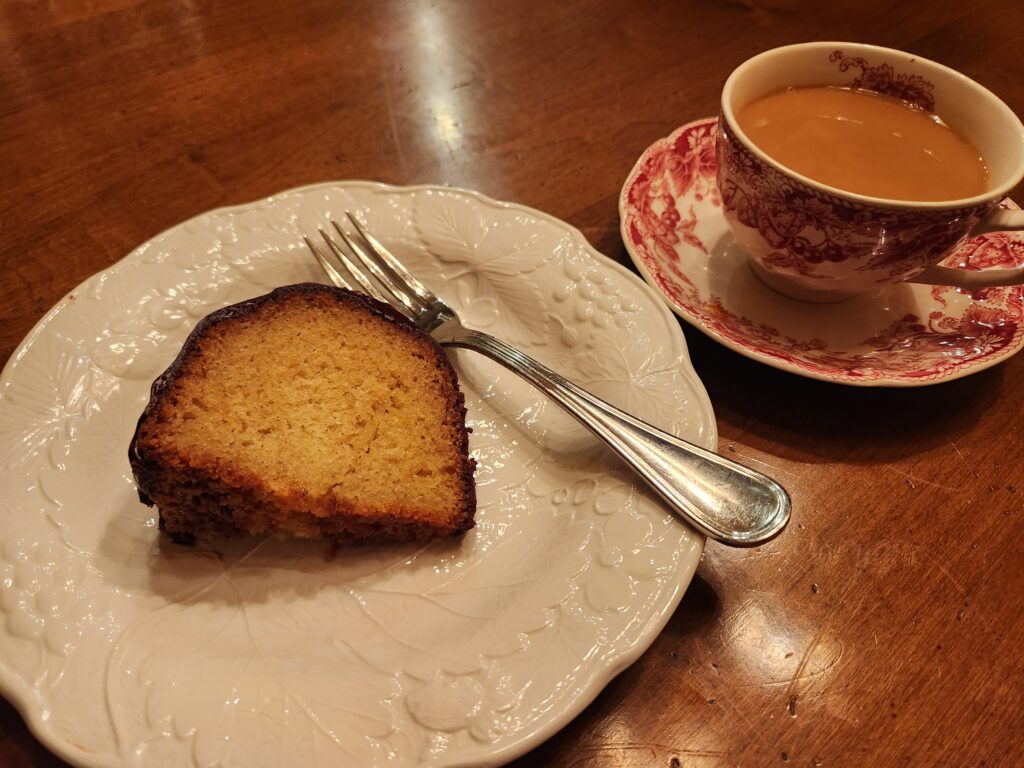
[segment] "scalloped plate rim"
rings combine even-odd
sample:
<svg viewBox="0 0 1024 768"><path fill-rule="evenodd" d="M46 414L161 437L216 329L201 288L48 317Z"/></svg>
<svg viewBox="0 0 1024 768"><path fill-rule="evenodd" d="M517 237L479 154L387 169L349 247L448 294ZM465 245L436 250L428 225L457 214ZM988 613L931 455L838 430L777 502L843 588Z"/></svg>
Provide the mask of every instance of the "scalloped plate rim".
<svg viewBox="0 0 1024 768"><path fill-rule="evenodd" d="M868 387L911 388L936 385L979 373L1001 363L1021 351L1024 346L1024 338L1015 346L1008 347L998 354L979 359L937 378L885 378L865 379L826 373L785 362L776 357L737 343L713 332L702 324L700 320L675 302L658 287L657 281L631 244L626 227L627 197L629 189L641 167L655 148L673 143L681 134L698 126L717 121L716 117L705 117L689 121L675 129L669 134L656 140L644 149L627 175L619 194L618 206L620 221L620 235L630 259L647 284L652 287L673 313L714 341L747 358L793 375L845 386Z"/></svg>
<svg viewBox="0 0 1024 768"><path fill-rule="evenodd" d="M50 323L72 301L71 297L104 275L123 266L150 244L171 232L212 214L246 211L290 194L315 191L319 189L359 187L385 194L409 194L419 192L446 192L464 195L488 207L517 210L561 228L580 243L591 257L612 268L657 299L654 303L671 322L666 325L677 330L673 335L679 345L678 358L682 375L693 391L695 416L699 417L705 430L704 447L714 450L718 441L717 424L709 396L691 361L684 333L658 291L625 267L595 249L578 228L552 215L522 204L497 200L475 190L439 184L397 185L365 180L335 180L292 187L252 201L209 209L170 226L151 236L109 266L87 277L58 300L30 330L18 345L0 372L0 399L11 384L11 370ZM678 607L692 580L703 554L706 538L693 530L699 544L683 571L684 578L679 581L660 609L652 612L639 635L639 641L592 674L559 711L546 718L533 729L524 729L520 737L499 749L480 748L481 756L439 763L450 768L463 768L502 765L523 755L547 741L583 712L612 680L639 659L655 641ZM58 735L48 726L40 702L34 699L34 689L24 683L0 659L0 694L19 714L29 730L46 749L70 764L90 768L124 768L121 759L103 760Z"/></svg>

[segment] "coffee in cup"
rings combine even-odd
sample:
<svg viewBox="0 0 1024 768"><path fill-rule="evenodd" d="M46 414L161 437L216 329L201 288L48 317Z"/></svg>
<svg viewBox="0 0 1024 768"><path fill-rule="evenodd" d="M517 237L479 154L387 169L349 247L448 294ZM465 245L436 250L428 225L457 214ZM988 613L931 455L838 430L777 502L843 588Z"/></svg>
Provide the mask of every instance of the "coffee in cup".
<svg viewBox="0 0 1024 768"><path fill-rule="evenodd" d="M870 197L914 201L949 201L985 194L989 184L987 167L979 149L935 114L891 96L862 89L834 86L791 88L753 100L736 113L737 123L752 143L788 169L826 185Z"/></svg>

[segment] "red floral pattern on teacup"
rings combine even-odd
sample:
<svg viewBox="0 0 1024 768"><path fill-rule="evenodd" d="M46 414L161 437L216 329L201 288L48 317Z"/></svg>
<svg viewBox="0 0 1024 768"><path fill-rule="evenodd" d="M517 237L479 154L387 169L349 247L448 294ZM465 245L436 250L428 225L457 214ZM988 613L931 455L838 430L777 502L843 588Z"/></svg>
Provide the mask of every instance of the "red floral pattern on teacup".
<svg viewBox="0 0 1024 768"><path fill-rule="evenodd" d="M765 163L741 144L722 119L718 126L718 164L717 179L726 216L744 250L769 270L807 288L856 293L913 276L936 262L961 242L992 204L943 209L905 209L848 200L811 187Z"/></svg>
<svg viewBox="0 0 1024 768"><path fill-rule="evenodd" d="M631 256L644 270L649 281L684 319L725 344L784 369L823 379L846 383L920 384L960 376L1006 358L1024 346L1024 286L990 288L971 295L972 302L959 310L951 306L950 299L959 295L956 288L937 286L930 289L931 305L926 317L907 314L858 343L837 350L818 337L797 338L779 331L768 319L755 319L725 307L722 298L699 288L687 274L682 257L690 248L707 255L709 249L696 232L709 216L722 216L721 202L715 187L716 164L703 161L715 139L715 119L688 124L646 150L624 185L621 200L624 239ZM968 269L1024 265L1024 235L997 233L971 239L943 263ZM802 214L812 219L821 209L809 204ZM676 222L676 232L666 232L667 222ZM828 206L826 195L813 199ZM777 222L773 225L784 231L787 225ZM1016 208L1009 200L1003 205Z"/></svg>
<svg viewBox="0 0 1024 768"><path fill-rule="evenodd" d="M959 248L955 255L945 262L947 266L975 270L994 268L1012 268L1024 262L1024 242L1019 234L1007 232L996 232L980 238L974 238Z"/></svg>
<svg viewBox="0 0 1024 768"><path fill-rule="evenodd" d="M861 74L849 83L849 87L866 89L893 97L930 112L935 110L934 85L922 76L896 72L893 66L889 64L871 65L862 57L847 56L842 50L836 50L831 53L829 60L838 63L840 72L846 72L851 69L859 69Z"/></svg>

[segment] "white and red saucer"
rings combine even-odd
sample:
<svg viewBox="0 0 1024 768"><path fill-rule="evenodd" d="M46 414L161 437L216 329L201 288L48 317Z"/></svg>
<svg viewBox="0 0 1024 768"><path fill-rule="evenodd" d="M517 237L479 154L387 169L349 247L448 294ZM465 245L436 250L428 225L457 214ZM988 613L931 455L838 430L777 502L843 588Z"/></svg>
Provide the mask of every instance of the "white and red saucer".
<svg viewBox="0 0 1024 768"><path fill-rule="evenodd" d="M722 211L716 181L715 118L688 123L646 149L627 178L619 199L622 238L637 269L679 316L720 343L748 357L786 371L821 380L861 386L921 386L959 378L983 370L1008 358L1024 347L1024 286L991 288L970 293L953 287L906 284L889 285L876 293L829 304L813 304L788 298L765 286L750 268L746 257L735 244ZM943 263L970 269L1024 265L1024 233L994 233L970 239ZM1018 207L1007 199L1003 206Z"/></svg>

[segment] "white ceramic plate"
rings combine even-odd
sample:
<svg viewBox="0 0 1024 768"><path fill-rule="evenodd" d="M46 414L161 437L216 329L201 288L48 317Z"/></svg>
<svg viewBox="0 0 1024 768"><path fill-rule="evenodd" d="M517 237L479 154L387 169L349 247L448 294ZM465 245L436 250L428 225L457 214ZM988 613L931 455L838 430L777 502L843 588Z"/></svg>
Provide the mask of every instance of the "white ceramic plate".
<svg viewBox="0 0 1024 768"><path fill-rule="evenodd" d="M424 546L342 549L332 560L321 543L240 542L223 551L174 547L159 537L153 511L138 502L125 454L152 379L171 361L198 318L219 307L319 275L299 238L348 208L364 213L371 229L475 326L496 333L626 409L706 447L716 443L712 409L687 357L681 329L655 293L626 270L592 250L578 230L538 212L455 189L344 182L293 190L256 203L207 213L163 233L65 297L34 329L4 369L0 392L0 691L21 710L37 737L64 759L83 766L259 766L496 765L533 748L579 713L611 678L642 654L667 621L692 577L704 540L668 514L593 438L511 373L468 351L453 355L468 405L479 497L477 527L460 540Z"/></svg>

